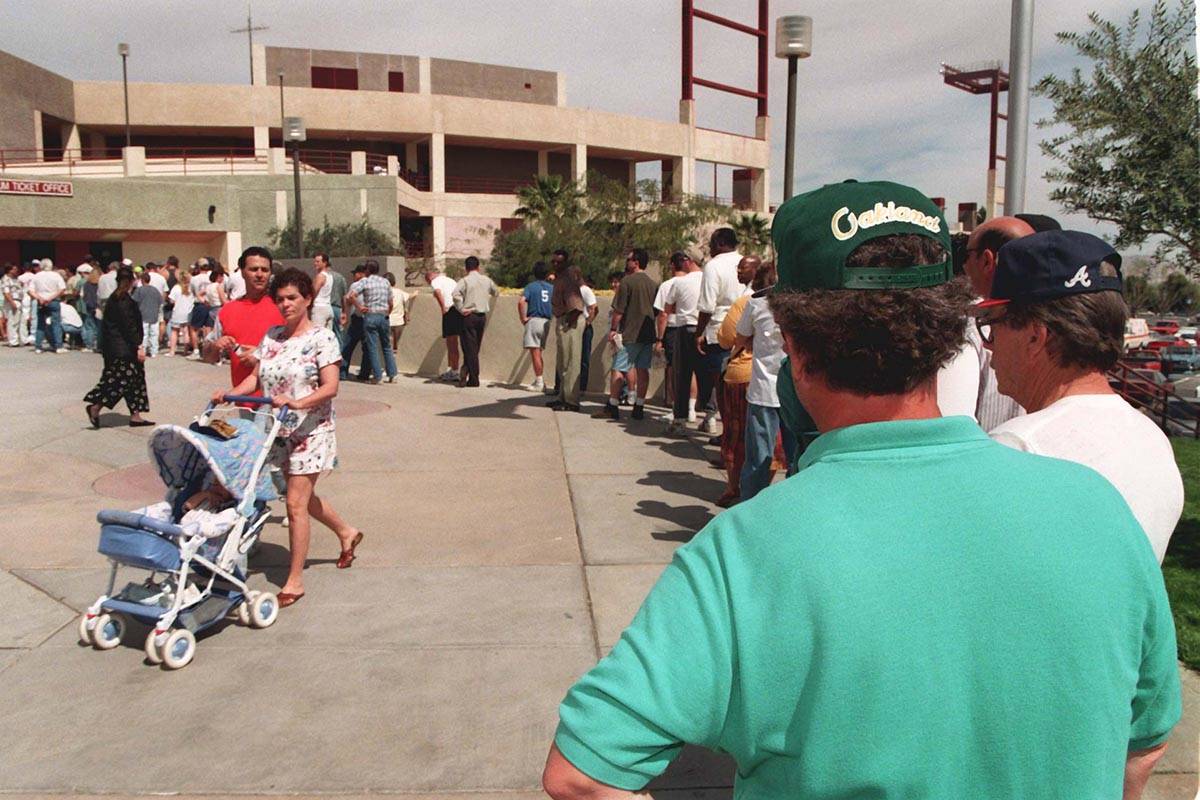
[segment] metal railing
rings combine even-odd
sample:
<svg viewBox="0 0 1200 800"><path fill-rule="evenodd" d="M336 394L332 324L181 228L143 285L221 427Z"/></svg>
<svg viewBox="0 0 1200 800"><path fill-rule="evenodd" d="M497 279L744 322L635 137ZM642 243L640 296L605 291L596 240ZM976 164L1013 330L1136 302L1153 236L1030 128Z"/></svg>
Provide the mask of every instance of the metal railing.
<svg viewBox="0 0 1200 800"><path fill-rule="evenodd" d="M1200 409L1176 393L1171 384L1159 384L1139 373L1140 366L1119 362L1108 372L1109 383L1116 392L1137 409L1143 410L1168 434L1187 435L1200 440Z"/></svg>
<svg viewBox="0 0 1200 800"><path fill-rule="evenodd" d="M187 148L163 147L147 147L145 152L146 174L169 174L198 175L252 173L266 172L268 165L268 150L256 150L252 147L210 148L201 147Z"/></svg>
<svg viewBox="0 0 1200 800"><path fill-rule="evenodd" d="M430 175L419 173L400 167L397 176L416 189L422 191L429 191L430 187Z"/></svg>
<svg viewBox="0 0 1200 800"><path fill-rule="evenodd" d="M385 154L366 152L366 170L368 175L376 174L383 175L388 174L388 156Z"/></svg>
<svg viewBox="0 0 1200 800"><path fill-rule="evenodd" d="M460 176L445 176L445 188L447 192L462 193L497 194L515 194L519 188L532 184L533 177L517 178L484 178Z"/></svg>

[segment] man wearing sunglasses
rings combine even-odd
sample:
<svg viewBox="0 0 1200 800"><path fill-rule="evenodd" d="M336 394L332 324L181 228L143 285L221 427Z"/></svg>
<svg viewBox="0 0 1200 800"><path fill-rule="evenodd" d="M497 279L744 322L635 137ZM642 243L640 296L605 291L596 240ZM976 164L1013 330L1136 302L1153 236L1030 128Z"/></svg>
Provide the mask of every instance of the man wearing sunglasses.
<svg viewBox="0 0 1200 800"><path fill-rule="evenodd" d="M1018 402L1028 413L990 431L995 440L1014 448L1086 464L1108 479L1122 494L1149 538L1160 563L1181 513L1184 499L1182 481L1165 433L1111 389L1106 374L1122 354L1127 309L1121 294L1120 256L1105 242L1085 232L1047 231L1010 242L1001 247L989 298L974 305L973 312L980 337L991 352L1000 392Z"/></svg>

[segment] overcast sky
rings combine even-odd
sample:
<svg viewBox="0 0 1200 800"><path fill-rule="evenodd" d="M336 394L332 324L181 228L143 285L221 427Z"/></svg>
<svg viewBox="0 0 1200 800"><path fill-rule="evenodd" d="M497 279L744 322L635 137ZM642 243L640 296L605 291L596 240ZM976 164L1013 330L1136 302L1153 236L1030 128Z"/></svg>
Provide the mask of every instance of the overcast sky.
<svg viewBox="0 0 1200 800"><path fill-rule="evenodd" d="M799 64L796 191L847 178L897 180L955 203L984 200L989 101L943 85L938 65L1008 59L1010 0L774 0L771 15L804 14L814 18L813 56ZM667 120L677 119L680 93L680 4L675 0L399 0L383 1L255 0L254 24L268 26L254 41L270 45L381 52L455 58L560 71L566 75L567 104ZM246 36L228 31L245 25L245 0L136 0L79 2L62 0L0 0L4 50L75 79L120 80L119 40L131 44L130 80L224 83L249 81ZM1086 30L1089 9L1122 22L1135 7L1147 8L1151 0L1036 0L1033 81L1048 73L1065 74L1076 62L1071 51L1054 40L1055 31ZM753 39L698 20L695 63L697 76L753 88L756 71ZM697 88L697 115L700 126L753 134L755 101ZM1067 219L1048 199L1048 186L1041 177L1049 165L1036 146L1046 133L1031 125L1026 210L1059 216L1068 226L1103 232L1083 217ZM771 56L772 203L782 198L786 63ZM697 0L698 7L754 24L757 4L754 0ZM1031 107L1033 120L1048 114L1048 103L1035 98ZM719 194L729 196L728 168L720 175ZM698 186L711 187L711 171L700 171Z"/></svg>

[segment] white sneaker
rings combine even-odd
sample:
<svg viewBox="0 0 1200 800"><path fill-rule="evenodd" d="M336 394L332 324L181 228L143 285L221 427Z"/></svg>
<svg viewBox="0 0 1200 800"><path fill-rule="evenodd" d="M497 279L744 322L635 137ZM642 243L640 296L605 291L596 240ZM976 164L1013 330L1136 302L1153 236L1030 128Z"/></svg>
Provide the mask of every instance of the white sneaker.
<svg viewBox="0 0 1200 800"><path fill-rule="evenodd" d="M717 417L715 413L707 413L702 424L702 430L705 434L714 435L718 433Z"/></svg>
<svg viewBox="0 0 1200 800"><path fill-rule="evenodd" d="M460 380L460 376L458 372L449 368L448 370L439 376L440 380L447 381L456 382Z"/></svg>
<svg viewBox="0 0 1200 800"><path fill-rule="evenodd" d="M692 423L696 422L697 416L694 408L689 409L687 416L687 422Z"/></svg>
<svg viewBox="0 0 1200 800"><path fill-rule="evenodd" d="M544 390L545 386L543 377L536 377L530 387L530 390L539 392Z"/></svg>
<svg viewBox="0 0 1200 800"><path fill-rule="evenodd" d="M168 351L162 354L162 355L166 357L171 357L175 356L175 353L171 351Z"/></svg>

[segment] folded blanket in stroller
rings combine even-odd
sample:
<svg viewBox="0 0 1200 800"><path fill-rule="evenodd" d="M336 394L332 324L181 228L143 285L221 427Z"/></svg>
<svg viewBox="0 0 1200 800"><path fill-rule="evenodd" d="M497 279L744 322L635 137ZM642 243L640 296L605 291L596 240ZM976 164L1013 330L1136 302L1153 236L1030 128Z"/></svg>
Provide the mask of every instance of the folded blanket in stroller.
<svg viewBox="0 0 1200 800"><path fill-rule="evenodd" d="M225 536L238 520L237 508L231 507L220 511L211 511L203 509L194 509L186 512L177 524L189 536L200 535L208 539ZM171 503L162 502L136 510L132 513L141 514L151 519L173 523Z"/></svg>

